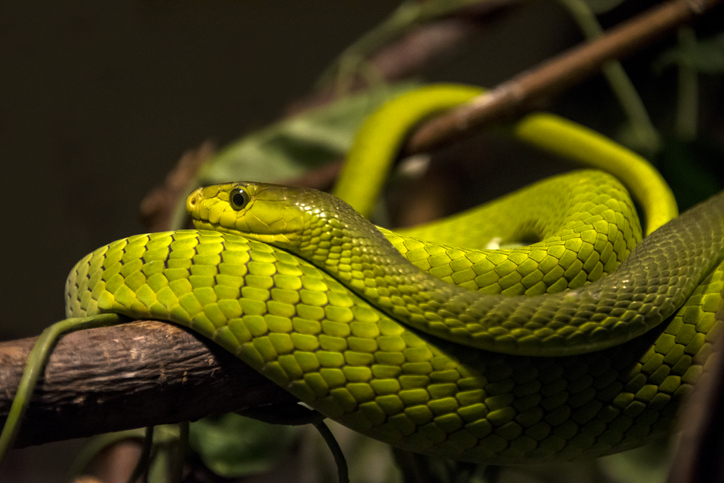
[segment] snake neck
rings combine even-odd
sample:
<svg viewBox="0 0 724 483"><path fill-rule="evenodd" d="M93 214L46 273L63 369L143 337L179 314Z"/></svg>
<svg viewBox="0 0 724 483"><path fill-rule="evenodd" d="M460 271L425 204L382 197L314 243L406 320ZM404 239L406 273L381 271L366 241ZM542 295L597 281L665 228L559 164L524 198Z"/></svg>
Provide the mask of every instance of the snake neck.
<svg viewBox="0 0 724 483"><path fill-rule="evenodd" d="M320 210L319 203L310 203L308 208L303 208L305 220L304 228L288 243L278 245L298 255L334 276L368 299L376 300L379 296L375 289L386 291L395 291L399 287L409 286L417 292L420 284L447 286L453 290L455 287L421 271L404 258L375 226L360 215L347 204L339 199L329 197L326 201L324 209Z"/></svg>
<svg viewBox="0 0 724 483"><path fill-rule="evenodd" d="M305 219L304 228L287 242L272 243L301 257L330 274L373 305L405 323L424 330L429 323L442 320L441 314L448 314L450 318L471 319L464 314L469 306L475 303L478 294L468 289L453 285L420 270L401 254L376 227L343 201L320 192L320 200L308 200L297 205L301 210ZM423 308L430 306L430 310L423 314ZM488 300L497 299L497 296L488 296Z"/></svg>

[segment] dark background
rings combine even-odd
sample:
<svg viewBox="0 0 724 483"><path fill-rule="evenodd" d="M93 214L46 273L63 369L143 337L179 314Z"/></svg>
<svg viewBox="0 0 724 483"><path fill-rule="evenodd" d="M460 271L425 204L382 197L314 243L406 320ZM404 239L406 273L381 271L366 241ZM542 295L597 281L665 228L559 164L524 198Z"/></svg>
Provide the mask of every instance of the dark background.
<svg viewBox="0 0 724 483"><path fill-rule="evenodd" d="M221 146L254 129L265 126L283 113L285 106L309 92L316 78L341 50L388 15L399 3L392 1L237 1L203 2L119 1L0 2L0 157L1 167L0 212L2 216L0 296L3 303L0 339L32 336L63 316L63 284L70 267L84 254L117 238L144 231L137 214L143 195L163 180L181 155L209 138ZM580 40L578 34L557 3L539 1L498 19L463 54L426 76L431 80L456 81L491 86ZM0 476L3 481L60 481L81 442L74 441L13 452Z"/></svg>
<svg viewBox="0 0 724 483"><path fill-rule="evenodd" d="M3 180L0 198L5 236L0 238L4 277L0 277L0 293L6 302L0 333L4 338L34 335L51 322L63 316L63 283L69 269L83 255L106 242L143 231L138 214L139 203L149 190L160 183L184 152L209 139L221 146L278 118L289 104L309 92L315 80L340 51L388 15L398 2L380 1L148 2L107 2L75 1L59 3L0 2L0 152ZM560 28L564 15L555 4L536 3L523 15L500 19L465 54L430 74L429 78L492 85L553 53L577 37ZM539 22L542 12L551 22Z"/></svg>

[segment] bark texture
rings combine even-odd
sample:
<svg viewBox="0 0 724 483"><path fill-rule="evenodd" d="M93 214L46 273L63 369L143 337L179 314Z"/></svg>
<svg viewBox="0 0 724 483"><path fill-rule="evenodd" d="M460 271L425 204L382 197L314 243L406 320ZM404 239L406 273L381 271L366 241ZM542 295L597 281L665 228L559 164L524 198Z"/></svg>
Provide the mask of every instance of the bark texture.
<svg viewBox="0 0 724 483"><path fill-rule="evenodd" d="M38 383L15 445L21 447L115 431L196 419L215 413L241 410L271 403L295 402L292 396L213 343L175 325L154 321L137 321L113 327L84 330L66 335L58 342ZM0 343L0 418L5 419L20 380L28 354L35 342L34 338Z"/></svg>

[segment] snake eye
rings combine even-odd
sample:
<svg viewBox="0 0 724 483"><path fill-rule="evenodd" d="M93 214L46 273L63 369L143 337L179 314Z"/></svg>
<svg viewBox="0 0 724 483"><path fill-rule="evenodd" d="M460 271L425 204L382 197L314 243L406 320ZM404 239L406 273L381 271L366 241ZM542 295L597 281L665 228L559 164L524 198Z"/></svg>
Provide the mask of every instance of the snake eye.
<svg viewBox="0 0 724 483"><path fill-rule="evenodd" d="M229 202L232 208L238 211L244 208L248 204L249 200L249 196L245 190L241 188L236 188L231 190L229 194Z"/></svg>

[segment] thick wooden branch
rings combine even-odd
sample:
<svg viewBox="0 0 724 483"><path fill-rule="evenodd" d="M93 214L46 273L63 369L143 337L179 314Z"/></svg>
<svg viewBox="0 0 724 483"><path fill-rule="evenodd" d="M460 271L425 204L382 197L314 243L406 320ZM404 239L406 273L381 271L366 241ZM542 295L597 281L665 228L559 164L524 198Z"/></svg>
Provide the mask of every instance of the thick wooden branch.
<svg viewBox="0 0 724 483"><path fill-rule="evenodd" d="M175 325L153 321L138 321L113 327L84 330L65 335L57 344L35 391L15 446L20 447L151 425L198 419L213 413L226 412L268 404L295 402L292 396L213 343ZM0 419L5 419L24 368L25 362L35 338L0 343Z"/></svg>

